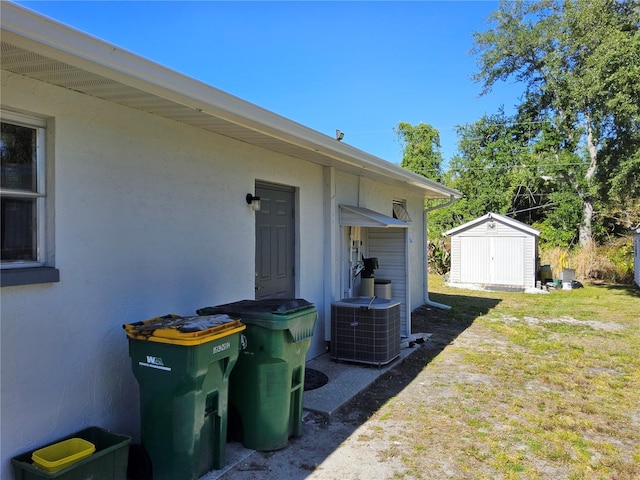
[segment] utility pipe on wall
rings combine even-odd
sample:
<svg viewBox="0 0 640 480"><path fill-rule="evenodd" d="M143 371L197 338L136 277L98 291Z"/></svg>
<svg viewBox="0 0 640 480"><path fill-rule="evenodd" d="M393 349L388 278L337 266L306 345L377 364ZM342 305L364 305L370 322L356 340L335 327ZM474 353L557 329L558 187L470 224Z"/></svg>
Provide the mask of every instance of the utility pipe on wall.
<svg viewBox="0 0 640 480"><path fill-rule="evenodd" d="M447 207L453 204L455 200L455 196L451 194L449 200L446 202L429 208L425 208L423 214L423 236L424 240L423 259L423 266L425 275L424 288L424 303L434 307L447 310L451 309L451 306L432 301L429 299L428 284L428 241L427 218L427 213L433 211Z"/></svg>

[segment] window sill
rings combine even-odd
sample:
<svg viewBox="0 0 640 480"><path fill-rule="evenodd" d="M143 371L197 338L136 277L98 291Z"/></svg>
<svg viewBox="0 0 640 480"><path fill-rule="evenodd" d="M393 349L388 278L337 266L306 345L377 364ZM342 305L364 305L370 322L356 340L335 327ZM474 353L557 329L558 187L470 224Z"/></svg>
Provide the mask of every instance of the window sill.
<svg viewBox="0 0 640 480"><path fill-rule="evenodd" d="M59 270L52 267L35 267L33 268L28 268L6 269L2 270L0 274L0 287L13 286L60 282L60 277Z"/></svg>

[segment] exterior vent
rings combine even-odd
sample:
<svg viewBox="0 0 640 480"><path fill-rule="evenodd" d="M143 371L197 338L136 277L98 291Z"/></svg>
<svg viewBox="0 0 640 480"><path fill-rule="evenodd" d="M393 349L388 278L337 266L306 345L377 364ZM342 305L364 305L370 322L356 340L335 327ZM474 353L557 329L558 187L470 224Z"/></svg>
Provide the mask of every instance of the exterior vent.
<svg viewBox="0 0 640 480"><path fill-rule="evenodd" d="M396 202L393 203L393 208L394 218L401 220L407 223L411 223L411 218L408 213L405 206L402 203Z"/></svg>

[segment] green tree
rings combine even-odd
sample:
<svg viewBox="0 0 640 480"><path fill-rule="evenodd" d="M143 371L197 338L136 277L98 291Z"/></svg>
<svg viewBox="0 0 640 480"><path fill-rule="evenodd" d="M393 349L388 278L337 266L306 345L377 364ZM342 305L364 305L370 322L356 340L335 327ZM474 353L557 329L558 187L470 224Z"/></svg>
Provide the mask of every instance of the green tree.
<svg viewBox="0 0 640 480"><path fill-rule="evenodd" d="M486 116L471 124L458 127L459 144L457 154L451 161L443 179L446 184L461 191L465 196L450 208L430 214L429 232L430 238L435 239L444 231L489 212L504 214L540 229L542 241L552 245L564 246L572 244L576 238L580 221L581 203L575 194L574 187L566 182L562 174L582 168L582 161L571 153L563 150L552 160L548 160L549 145L556 145L558 140L554 129L549 127L547 133L532 135L528 124L519 117L507 117L502 110L497 114Z"/></svg>
<svg viewBox="0 0 640 480"><path fill-rule="evenodd" d="M613 197L621 204L633 204L640 192L640 182L635 181L640 175L640 13L636 0L540 0L533 2L503 0L491 18L495 23L494 29L475 34L474 53L480 55L480 69L475 78L483 84L485 94L499 81L514 79L525 84L525 96L520 108L520 115L531 120L530 125L537 125L536 135L544 135L544 126L553 125L556 143L550 141L548 133L538 154L546 157L546 163L556 162L558 178L573 188L582 205L582 216L579 227L579 240L583 245L593 237L594 206L600 206L602 198ZM562 168L579 162L566 162L567 158L583 158L582 168Z"/></svg>
<svg viewBox="0 0 640 480"><path fill-rule="evenodd" d="M440 181L442 176L441 169L443 159L440 150L441 146L440 142L439 131L432 126L424 123L420 123L414 126L406 122L400 122L395 130L403 148L403 156L401 164L402 167L424 176L433 180Z"/></svg>
<svg viewBox="0 0 640 480"><path fill-rule="evenodd" d="M523 173L520 165L527 161L521 157L526 152L515 136L511 123L502 111L497 114L483 117L475 123L458 127L457 133L459 138L458 153L451 161L447 182L465 194L465 200L461 206L466 221L491 211L504 214L511 210L514 192Z"/></svg>

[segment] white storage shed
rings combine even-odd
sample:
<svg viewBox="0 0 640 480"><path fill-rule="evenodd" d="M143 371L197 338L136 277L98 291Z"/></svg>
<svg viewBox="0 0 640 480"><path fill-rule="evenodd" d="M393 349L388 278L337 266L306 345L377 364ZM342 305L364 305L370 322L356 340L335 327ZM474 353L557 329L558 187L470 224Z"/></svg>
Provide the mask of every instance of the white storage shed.
<svg viewBox="0 0 640 480"><path fill-rule="evenodd" d="M535 288L537 265L537 254L539 231L519 221L494 213L487 214L448 231L443 234L451 236L451 267L449 283L477 285L488 288L494 287L520 289Z"/></svg>

